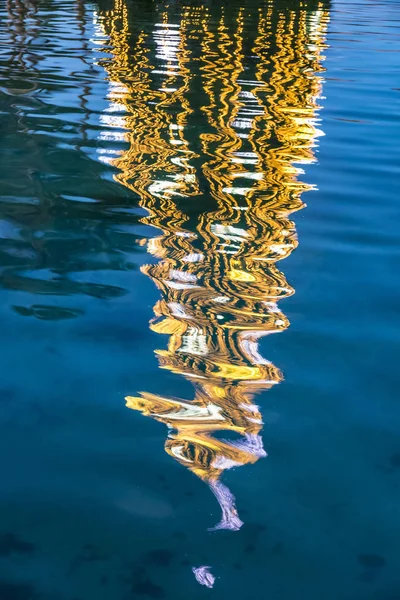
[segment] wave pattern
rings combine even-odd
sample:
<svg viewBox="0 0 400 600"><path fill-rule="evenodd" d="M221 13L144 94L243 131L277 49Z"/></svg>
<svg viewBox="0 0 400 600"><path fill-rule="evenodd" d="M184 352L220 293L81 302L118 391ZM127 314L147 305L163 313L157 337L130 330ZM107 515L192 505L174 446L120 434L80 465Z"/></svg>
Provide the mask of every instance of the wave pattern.
<svg viewBox="0 0 400 600"><path fill-rule="evenodd" d="M90 299L113 299L124 295L128 291L116 283L116 273L131 270L132 235L118 233L121 226L136 225L135 215L123 213L129 194L108 177L110 168L98 161L100 148L108 153L110 144L102 141L108 132L102 124L102 97L107 89L102 68L94 64L98 48L93 21L93 5L77 0L72 3L61 0L8 0L0 5L0 124L3 142L0 146L0 161L7 167L2 170L0 197L0 287L22 306L12 306L21 315L53 320L80 315L88 309ZM47 309L37 311L31 304L33 296L45 297L38 306Z"/></svg>
<svg viewBox="0 0 400 600"><path fill-rule="evenodd" d="M285 330L290 325L278 302L295 293L277 264L298 246L292 213L305 207L301 195L313 186L300 181L301 165L313 162L316 141L321 132L317 127L324 40L329 15L323 2L294 11L282 9L273 1L250 17L243 8L235 8L229 15L221 9L184 5L179 16L157 5L157 22L152 30L138 27L125 0L116 0L111 10L100 12L98 24L110 41L101 63L109 76L109 123L122 131L127 148L108 160L118 169L115 179L139 195L141 206L148 211L142 222L157 228L160 235L147 239L147 249L158 261L141 267L160 290L161 297L155 306L151 330L169 337L167 349L156 351L161 368L183 376L194 385L194 399L188 400L145 392L126 398L127 406L167 425L169 430L165 451L208 484L222 508L222 519L214 528L238 530L242 524L231 492L220 480L226 469L252 463L266 455L261 437L262 415L254 397L282 380L281 371L259 353L260 338ZM219 10L217 27L212 26L215 20L214 10Z"/></svg>

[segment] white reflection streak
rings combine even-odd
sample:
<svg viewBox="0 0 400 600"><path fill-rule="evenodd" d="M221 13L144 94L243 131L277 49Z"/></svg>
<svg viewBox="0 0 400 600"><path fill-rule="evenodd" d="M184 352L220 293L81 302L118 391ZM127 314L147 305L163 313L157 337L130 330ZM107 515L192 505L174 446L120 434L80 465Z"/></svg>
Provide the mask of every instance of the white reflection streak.
<svg viewBox="0 0 400 600"><path fill-rule="evenodd" d="M161 68L157 69L157 74L164 74L170 76L175 76L177 73L171 70L175 69L179 72L179 64L177 55L180 42L180 36L179 25L163 24L157 23L153 35L157 50L156 51L156 58L165 63L165 69ZM174 88L165 88L162 86L159 90L172 92L177 90Z"/></svg>
<svg viewBox="0 0 400 600"><path fill-rule="evenodd" d="M215 578L210 571L211 566L202 566L197 568L193 567L192 571L194 574L196 579L200 584L205 586L209 588L213 587L215 580Z"/></svg>
<svg viewBox="0 0 400 600"><path fill-rule="evenodd" d="M209 529L209 531L214 531L223 529L226 530L238 531L244 523L239 518L235 503L235 498L229 489L229 488L219 481L210 481L209 486L216 498L222 510L222 520L214 527Z"/></svg>

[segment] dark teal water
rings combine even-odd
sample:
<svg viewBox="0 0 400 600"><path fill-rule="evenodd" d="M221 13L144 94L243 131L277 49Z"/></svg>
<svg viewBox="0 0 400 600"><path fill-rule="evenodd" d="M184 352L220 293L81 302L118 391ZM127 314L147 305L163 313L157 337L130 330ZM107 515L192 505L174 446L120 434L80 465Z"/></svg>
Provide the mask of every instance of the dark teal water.
<svg viewBox="0 0 400 600"><path fill-rule="evenodd" d="M399 270L400 3L395 0L352 2L189 2L9 0L0 5L0 297L1 329L0 440L0 600L115 600L157 598L192 600L204 597L265 600L398 600L400 596L400 535ZM192 569L207 565L216 579L212 590L198 584Z"/></svg>

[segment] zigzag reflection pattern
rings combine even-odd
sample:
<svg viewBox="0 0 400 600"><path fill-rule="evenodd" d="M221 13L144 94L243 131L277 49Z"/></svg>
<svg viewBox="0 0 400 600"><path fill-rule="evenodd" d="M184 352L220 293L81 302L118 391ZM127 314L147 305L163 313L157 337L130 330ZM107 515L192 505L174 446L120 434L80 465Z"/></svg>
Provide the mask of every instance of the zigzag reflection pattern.
<svg viewBox="0 0 400 600"><path fill-rule="evenodd" d="M134 51L129 54L131 35L128 9L122 0L116 0L114 10L101 16L100 22L113 47L103 62L110 80L110 123L113 111L124 111L116 126L124 128L129 148L111 161L118 169L117 180L137 193L148 214L142 221L160 229L161 236L147 240L148 251L160 260L141 269L154 281L161 293L150 326L153 331L169 335L168 349L157 351L160 367L184 376L194 384L195 398L189 401L145 392L126 399L128 406L169 426L165 451L208 484L222 508L222 518L216 528L239 530L241 523L232 494L219 478L225 469L252 463L266 455L260 434L263 424L259 407L253 402L256 394L282 381L281 372L258 352L259 338L287 329L289 322L278 306L278 301L295 293L276 264L297 246L296 230L290 214L304 207L300 194L312 187L297 180L301 170L293 164L313 162L317 131L316 120L321 83L321 56L328 16L321 3L312 9L281 10L273 3L259 10L255 23L246 23L244 8L229 20L221 8L217 30L211 28L210 13L206 7L184 7L178 23L159 8L159 20L152 33L139 32ZM236 432L237 441L215 437L218 431ZM243 50L244 40L248 40L255 27L250 58ZM202 120L202 132L196 140L189 131Z"/></svg>

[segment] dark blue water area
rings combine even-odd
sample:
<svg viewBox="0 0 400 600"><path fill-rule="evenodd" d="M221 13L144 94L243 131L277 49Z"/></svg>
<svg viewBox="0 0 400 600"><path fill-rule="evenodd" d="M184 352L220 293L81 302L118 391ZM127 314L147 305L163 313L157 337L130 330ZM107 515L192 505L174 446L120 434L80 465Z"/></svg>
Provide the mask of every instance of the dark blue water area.
<svg viewBox="0 0 400 600"><path fill-rule="evenodd" d="M315 151L317 161L303 166L302 180L316 188L302 196L308 208L293 214L300 246L278 266L297 293L279 303L291 326L281 334L265 337L259 351L283 371L284 381L258 396L264 423L262 434L268 458L225 472L222 480L233 491L243 526L239 531L207 531L220 519L220 508L206 484L165 452L166 426L126 407L124 397L145 391L164 396L193 398L193 386L178 374L160 367L155 351L167 348L168 338L148 328L161 292L139 268L156 261L142 241L159 236L159 230L141 221L146 213L136 192L118 182L118 168L105 159L127 148L126 138L106 136L110 84L96 40L110 43L93 16L106 9L88 2L79 28L74 22L72 2L46 2L34 17L42 29L33 42L29 30L24 44L35 46L41 60L25 69L17 62L10 68L9 16L2 7L0 70L1 163L0 254L1 383L0 390L0 600L114 600L158 598L189 600L206 597L264 600L396 600L400 598L399 507L400 472L399 343L399 238L398 215L400 72L400 3L387 0L380 2L334 2L329 8L318 127L324 132ZM197 584L191 567L209 564L217 579L212 590ZM91 86L81 97L80 74ZM157 19L150 9L142 19L150 24Z"/></svg>

